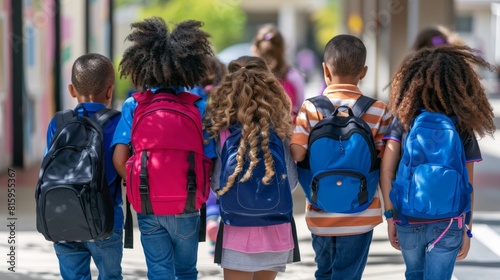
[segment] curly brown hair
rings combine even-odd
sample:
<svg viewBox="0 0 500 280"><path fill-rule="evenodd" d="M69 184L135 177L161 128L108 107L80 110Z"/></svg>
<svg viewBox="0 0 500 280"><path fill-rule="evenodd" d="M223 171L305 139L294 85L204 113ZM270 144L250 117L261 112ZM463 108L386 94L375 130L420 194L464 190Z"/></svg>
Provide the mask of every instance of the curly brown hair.
<svg viewBox="0 0 500 280"><path fill-rule="evenodd" d="M421 108L431 112L439 112L448 115L454 115L458 118L457 127L460 131L466 131L483 137L487 134L492 135L495 130L493 109L488 100L478 75L472 66L476 65L492 70L492 66L482 58L474 54L474 50L466 46L444 45L432 48L425 48L417 52L409 58L394 76L391 83L392 87L389 103L389 108L399 119L405 129L409 129L411 123Z"/></svg>
<svg viewBox="0 0 500 280"><path fill-rule="evenodd" d="M237 177L243 170L244 161L248 159L251 163L241 179L242 183L251 177L253 170L260 160L256 157L261 147L263 153L266 172L262 182L267 185L275 174L272 157L269 147L271 129L284 141L292 136L293 129L290 99L279 82L270 71L262 58L257 57L243 56L231 62L228 66L228 73L224 78L221 85L216 88L212 94L212 102L208 105L204 121L206 130L210 134L210 138L216 138L222 129L228 129L231 125L238 124L242 125L242 134L237 156L237 166L233 174L228 178L228 182L218 193L222 195L231 188Z"/></svg>
<svg viewBox="0 0 500 280"><path fill-rule="evenodd" d="M184 21L176 25L171 32L162 18L158 17L153 17L131 24L132 32L125 38L133 44L125 50L120 65L120 77L130 76L136 88L142 90L155 87L173 87L182 86L191 88L198 85L206 76L208 72L209 57L214 56L209 40L210 35L202 30L203 22L192 20Z"/></svg>
<svg viewBox="0 0 500 280"><path fill-rule="evenodd" d="M225 64L221 62L218 58L214 57L209 57L208 64L207 75L200 83L201 86L207 86L211 85L216 86L220 84L224 75L227 73L227 69Z"/></svg>

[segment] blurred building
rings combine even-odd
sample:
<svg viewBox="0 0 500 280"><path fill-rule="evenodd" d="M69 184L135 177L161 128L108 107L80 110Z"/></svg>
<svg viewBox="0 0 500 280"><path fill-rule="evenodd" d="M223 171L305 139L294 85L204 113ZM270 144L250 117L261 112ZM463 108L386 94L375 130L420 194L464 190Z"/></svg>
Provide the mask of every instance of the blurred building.
<svg viewBox="0 0 500 280"><path fill-rule="evenodd" d="M46 146L46 128L55 111L64 108L72 108L75 104L66 90L70 80L72 62L80 55L87 52L98 52L108 56L112 56L112 0L0 0L0 152L0 173L12 166L25 167L37 164L41 159Z"/></svg>
<svg viewBox="0 0 500 280"><path fill-rule="evenodd" d="M340 17L342 26L336 32L347 33L360 37L364 42L368 50L367 63L369 68L367 76L360 85L363 91L367 94L383 99L388 99L389 90L384 90L390 80L392 75L409 49L419 31L426 27L434 25L442 25L454 30L455 18L455 0L449 0L306 0L277 0L273 1L263 0L243 0L242 5L248 16L247 41L251 39L258 25L268 22L276 23L284 35L289 46L289 60L292 61L297 50L300 46L307 46L312 47L314 35L313 20L318 11L324 9L334 17ZM337 35L333 28L330 37Z"/></svg>
<svg viewBox="0 0 500 280"><path fill-rule="evenodd" d="M456 0L456 31L467 45L482 51L483 56L488 62L500 65L500 0Z"/></svg>

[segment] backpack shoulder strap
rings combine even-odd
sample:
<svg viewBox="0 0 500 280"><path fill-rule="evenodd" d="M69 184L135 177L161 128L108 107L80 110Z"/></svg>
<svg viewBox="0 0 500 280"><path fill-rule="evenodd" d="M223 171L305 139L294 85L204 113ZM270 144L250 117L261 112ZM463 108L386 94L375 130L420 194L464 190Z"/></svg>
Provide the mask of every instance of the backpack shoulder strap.
<svg viewBox="0 0 500 280"><path fill-rule="evenodd" d="M224 129L219 132L219 138L220 150L222 151L224 144L227 139L230 135L231 133L229 129Z"/></svg>
<svg viewBox="0 0 500 280"><path fill-rule="evenodd" d="M58 128L65 123L69 122L72 118L73 118L74 114L73 110L69 109L66 110L57 112L55 115L56 127Z"/></svg>
<svg viewBox="0 0 500 280"><path fill-rule="evenodd" d="M63 129L63 125L67 123L72 120L75 115L74 111L70 109L65 109L67 110L56 112L56 113L54 117L55 119L56 125L54 133L52 137L51 144L47 143L50 147L57 137L61 132Z"/></svg>
<svg viewBox="0 0 500 280"><path fill-rule="evenodd" d="M352 111L355 116L359 118L374 104L376 100L372 98L362 95L356 100L356 101L352 108Z"/></svg>
<svg viewBox="0 0 500 280"><path fill-rule="evenodd" d="M325 118L331 115L335 110L335 108L331 102L326 96L322 95L307 99L314 105L318 111L322 114L323 118Z"/></svg>
<svg viewBox="0 0 500 280"><path fill-rule="evenodd" d="M151 91L147 90L149 91L137 92L133 94L132 95L132 96L138 104L144 102L144 101L152 99L154 95Z"/></svg>
<svg viewBox="0 0 500 280"><path fill-rule="evenodd" d="M201 99L203 99L199 96L188 92L182 92L177 94L177 96L178 96L182 99L186 100L188 104L189 103L194 104Z"/></svg>
<svg viewBox="0 0 500 280"><path fill-rule="evenodd" d="M120 114L120 112L116 110L107 108L103 108L98 111L91 116L91 119L97 123L100 127L104 127L108 122L116 116Z"/></svg>
<svg viewBox="0 0 500 280"><path fill-rule="evenodd" d="M132 214L130 206L130 202L128 198L128 196L127 195L125 199L126 201L126 214L124 228L124 239L123 244L124 242L124 248L131 249L133 249L133 245L134 241L133 233L134 229L133 222Z"/></svg>

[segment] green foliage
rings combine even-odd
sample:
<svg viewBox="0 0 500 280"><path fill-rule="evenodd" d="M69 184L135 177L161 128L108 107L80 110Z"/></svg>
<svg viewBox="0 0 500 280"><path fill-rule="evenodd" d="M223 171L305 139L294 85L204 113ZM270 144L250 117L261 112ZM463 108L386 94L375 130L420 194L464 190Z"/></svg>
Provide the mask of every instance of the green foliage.
<svg viewBox="0 0 500 280"><path fill-rule="evenodd" d="M157 0L112 0L114 1L114 5L116 8L120 8L120 7L133 4L150 5L154 3L158 3L163 1Z"/></svg>
<svg viewBox="0 0 500 280"><path fill-rule="evenodd" d="M342 14L343 8L339 0L328 0L327 4L323 8L316 11L313 15L314 29L315 27L317 49L323 51L324 47L329 40L336 35L340 33L343 25L342 20Z"/></svg>
<svg viewBox="0 0 500 280"><path fill-rule="evenodd" d="M115 99L119 99L123 100L126 99L128 91L133 87L132 83L130 78L120 78L120 76L118 68L120 62L122 58L121 54L120 56L115 56L113 59L113 63L115 71Z"/></svg>
<svg viewBox="0 0 500 280"><path fill-rule="evenodd" d="M211 34L211 41L215 51L221 50L226 47L239 41L243 33L246 22L246 15L242 9L239 0L153 0L146 1L152 4L144 7L141 12L139 20L153 16L158 16L163 18L168 23L177 23L184 20L193 19L201 21L205 24L203 28L205 31Z"/></svg>

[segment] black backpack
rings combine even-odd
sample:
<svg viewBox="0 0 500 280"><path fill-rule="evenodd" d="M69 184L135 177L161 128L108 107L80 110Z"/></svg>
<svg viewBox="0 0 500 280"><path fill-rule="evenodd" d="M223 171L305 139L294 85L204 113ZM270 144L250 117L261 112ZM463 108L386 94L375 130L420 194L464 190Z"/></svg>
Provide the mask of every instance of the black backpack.
<svg viewBox="0 0 500 280"><path fill-rule="evenodd" d="M108 238L112 234L114 223L114 210L113 201L105 175L105 153L103 129L110 120L121 113L119 111L103 108L90 117L84 107L79 106L74 110L68 110L56 113L56 130L50 144L49 149L42 162L35 194L36 204L36 216L37 230L44 235L45 239L56 242L63 241L81 241L102 240ZM83 116L78 116L77 111L83 109Z"/></svg>

